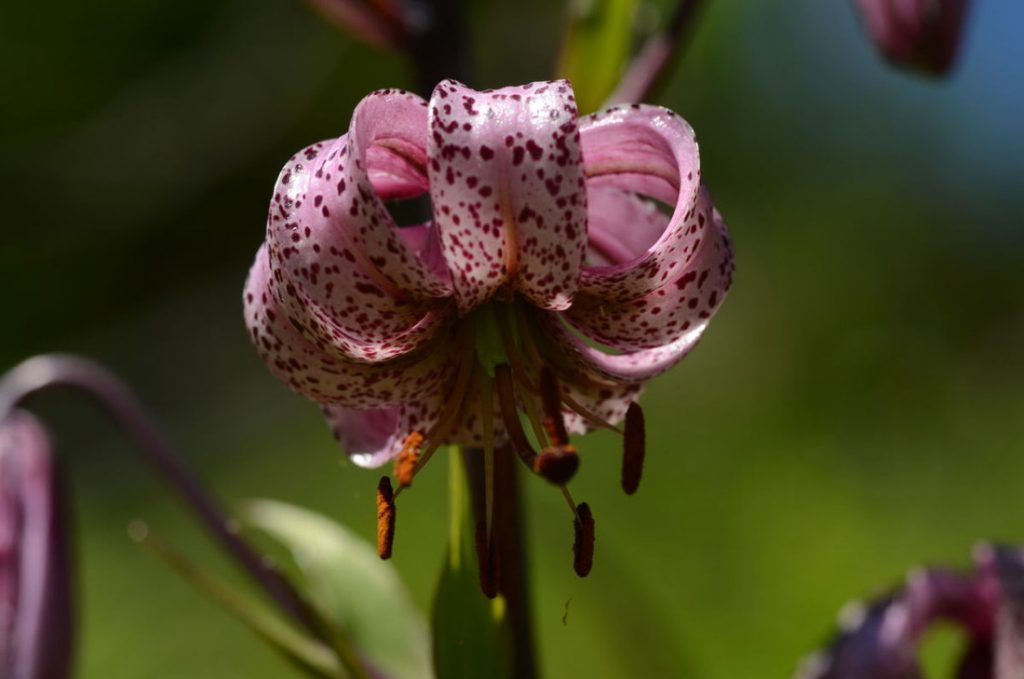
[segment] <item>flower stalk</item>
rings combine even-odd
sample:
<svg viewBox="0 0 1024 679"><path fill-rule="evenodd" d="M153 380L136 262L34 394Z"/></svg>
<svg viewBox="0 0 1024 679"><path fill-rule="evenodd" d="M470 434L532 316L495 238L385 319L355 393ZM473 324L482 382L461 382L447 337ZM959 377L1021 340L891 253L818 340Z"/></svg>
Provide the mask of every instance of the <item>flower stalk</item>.
<svg viewBox="0 0 1024 679"><path fill-rule="evenodd" d="M17 408L34 395L54 389L69 388L83 392L99 403L136 445L146 461L179 498L200 520L214 538L283 611L302 627L347 658L356 658L345 641L326 627L322 618L275 566L243 539L216 499L210 495L160 432L159 428L129 388L112 373L93 361L72 355L51 354L33 357L13 368L0 379L0 421L4 421ZM354 664L355 676L364 676Z"/></svg>
<svg viewBox="0 0 1024 679"><path fill-rule="evenodd" d="M707 0L678 0L672 15L664 29L650 37L630 64L618 85L608 99L606 105L622 103L636 103L647 101L655 89L663 83L677 55L684 47Z"/></svg>

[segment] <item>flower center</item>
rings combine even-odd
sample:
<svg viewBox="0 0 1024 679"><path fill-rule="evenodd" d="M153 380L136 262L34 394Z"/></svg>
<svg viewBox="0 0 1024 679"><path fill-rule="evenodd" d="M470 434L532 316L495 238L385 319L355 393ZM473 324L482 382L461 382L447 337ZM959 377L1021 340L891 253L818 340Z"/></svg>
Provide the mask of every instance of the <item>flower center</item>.
<svg viewBox="0 0 1024 679"><path fill-rule="evenodd" d="M478 542L480 568L491 569L494 504L494 458L497 438L497 424L501 425L505 440L529 470L558 487L572 513L575 534L573 567L581 577L589 573L593 558L594 518L587 503L576 504L567 486L579 467L580 456L576 447L570 442L565 417L566 413L577 415L594 428L605 428L621 434L624 440L622 487L628 495L636 491L640 480L644 453L643 415L635 401L629 405L624 428L616 427L572 398L558 381L558 367L544 360L541 350L544 340L529 315L535 312L526 303L514 298L508 301L494 300L477 308L464 321L457 340L462 347L462 355L449 396L435 424L427 432L409 431L395 463L396 490L390 494L390 480L384 493L378 496L380 522L378 534L387 537L378 544L382 559L390 555L394 528L395 500L410 484L440 445L448 441L460 426L474 428L483 445L485 490L485 515Z"/></svg>

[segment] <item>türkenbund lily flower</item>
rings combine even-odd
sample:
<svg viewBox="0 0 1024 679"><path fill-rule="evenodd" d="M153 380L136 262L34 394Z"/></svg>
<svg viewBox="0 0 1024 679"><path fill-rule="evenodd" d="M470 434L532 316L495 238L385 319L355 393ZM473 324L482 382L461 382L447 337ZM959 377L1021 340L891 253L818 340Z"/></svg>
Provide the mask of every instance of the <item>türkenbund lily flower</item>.
<svg viewBox="0 0 1024 679"><path fill-rule="evenodd" d="M915 68L935 74L946 73L954 64L961 39L968 0L855 0L866 29L882 54L891 62L897 65Z"/></svg>
<svg viewBox="0 0 1024 679"><path fill-rule="evenodd" d="M17 412L0 423L0 677L7 679L64 679L70 675L72 632L69 562L48 438L38 421L25 413Z"/></svg>
<svg viewBox="0 0 1024 679"><path fill-rule="evenodd" d="M409 93L386 89L365 97L354 111L347 135L307 147L291 159L280 174L271 203L266 235L246 284L245 315L253 341L274 374L299 393L322 404L333 431L357 464L373 467L394 459L400 492L442 443L457 443L485 449L510 443L531 469L561 487L576 513L577 535L593 535L589 509L578 511L564 487L576 468L577 456L567 437L599 427L614 429L625 418L627 451L623 483L628 493L636 489L643 450L642 417L636 402L645 382L682 359L696 344L730 288L734 263L728 233L701 181L697 145L691 127L675 113L657 106L620 106L580 119L569 82L557 81L479 92L451 80L437 85L429 102ZM433 218L414 226L398 226L384 203L429 195ZM379 488L382 556L389 554L394 515L392 487L386 477ZM586 548L576 570L586 571ZM522 414L534 440L524 433Z"/></svg>
<svg viewBox="0 0 1024 679"><path fill-rule="evenodd" d="M1020 549L982 545L975 550L976 570L971 575L944 569L920 569L911 573L902 589L868 605L851 604L841 616L842 629L830 648L810 658L797 675L798 679L921 679L924 675L917 658L918 644L929 628L938 623L953 623L962 629L967 641L953 675L957 679L1018 679L1024 676L1024 553Z"/></svg>

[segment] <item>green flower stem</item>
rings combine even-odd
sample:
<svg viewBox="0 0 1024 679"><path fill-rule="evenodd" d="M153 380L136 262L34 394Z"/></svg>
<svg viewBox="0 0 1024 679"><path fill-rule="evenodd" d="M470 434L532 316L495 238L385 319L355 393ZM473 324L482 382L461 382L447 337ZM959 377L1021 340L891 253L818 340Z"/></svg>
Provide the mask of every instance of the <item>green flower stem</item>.
<svg viewBox="0 0 1024 679"><path fill-rule="evenodd" d="M450 457L450 483L451 513L449 554L435 598L433 616L435 670L439 679L453 679L465 677L492 677L496 679L534 679L539 676L535 656L520 502L517 484L518 471L513 451L504 446L494 452L494 500L493 537L499 574L498 595L493 601L483 597L479 582L475 542L477 525L485 522L485 496L484 455L481 449L452 449Z"/></svg>

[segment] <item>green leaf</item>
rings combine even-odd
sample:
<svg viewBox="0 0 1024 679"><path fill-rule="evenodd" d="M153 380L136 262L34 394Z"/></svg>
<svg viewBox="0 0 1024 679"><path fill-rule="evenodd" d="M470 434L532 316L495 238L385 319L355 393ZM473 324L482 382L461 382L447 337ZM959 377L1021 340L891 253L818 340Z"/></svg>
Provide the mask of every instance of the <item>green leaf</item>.
<svg viewBox="0 0 1024 679"><path fill-rule="evenodd" d="M340 524L320 514L285 503L268 500L251 501L243 508L242 517L247 524L264 532L291 552L305 580L305 590L318 607L333 620L365 657L387 676L397 679L427 679L431 677L429 640L425 621L410 599L393 566L379 558L375 548Z"/></svg>
<svg viewBox="0 0 1024 679"><path fill-rule="evenodd" d="M145 524L137 522L130 525L129 534L133 540L246 625L296 666L307 674L318 679L347 679L351 675L343 669L332 649L298 631L246 595L224 581L201 569L175 550L152 535Z"/></svg>
<svg viewBox="0 0 1024 679"><path fill-rule="evenodd" d="M475 550L475 527L461 452L453 449L450 455L450 538L448 554L435 596L432 615L434 650L434 668L438 679L462 679L467 678L510 679L512 662L509 657L510 635L504 613L504 601L500 595L491 601L482 594L478 578Z"/></svg>
<svg viewBox="0 0 1024 679"><path fill-rule="evenodd" d="M575 0L569 3L572 15L565 40L558 70L559 75L572 81L581 115L598 109L615 88L620 79L627 61L630 57L632 22L639 0Z"/></svg>

